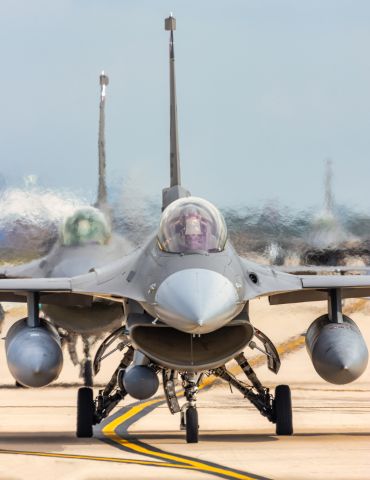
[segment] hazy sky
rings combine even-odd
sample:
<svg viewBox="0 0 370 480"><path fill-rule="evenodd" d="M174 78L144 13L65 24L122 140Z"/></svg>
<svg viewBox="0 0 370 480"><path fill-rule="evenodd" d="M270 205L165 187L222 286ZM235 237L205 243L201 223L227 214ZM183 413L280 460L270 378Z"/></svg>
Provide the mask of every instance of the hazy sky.
<svg viewBox="0 0 370 480"><path fill-rule="evenodd" d="M370 210L370 2L331 0L223 0L130 0L2 0L0 4L1 92L0 140L1 171L11 185L27 174L38 174L43 185L54 187L72 187L90 195L96 190L99 73L104 68L111 81L108 90L106 119L108 173L110 183L121 177L140 184L140 189L159 196L162 188L168 184L169 143L168 58L168 34L164 30L164 18L172 10L177 19L175 42L181 155L184 185L197 195L206 197L219 205L254 204L273 198L297 208L322 203L324 159L330 156L334 162L335 197L340 202Z"/></svg>

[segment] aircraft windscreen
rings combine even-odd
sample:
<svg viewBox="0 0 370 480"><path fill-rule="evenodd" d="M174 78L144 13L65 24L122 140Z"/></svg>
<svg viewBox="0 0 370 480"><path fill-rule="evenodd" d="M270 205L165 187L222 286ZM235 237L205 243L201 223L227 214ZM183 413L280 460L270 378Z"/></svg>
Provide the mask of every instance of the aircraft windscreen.
<svg viewBox="0 0 370 480"><path fill-rule="evenodd" d="M171 253L214 252L219 252L224 249L227 238L227 230L225 222L220 212L208 201L195 197L185 197L177 200L170 204L164 211L162 215L159 229L158 240L161 250Z"/></svg>
<svg viewBox="0 0 370 480"><path fill-rule="evenodd" d="M61 230L61 243L65 246L74 246L93 243L103 245L107 243L111 235L110 227L102 212L92 207L80 209L65 220Z"/></svg>

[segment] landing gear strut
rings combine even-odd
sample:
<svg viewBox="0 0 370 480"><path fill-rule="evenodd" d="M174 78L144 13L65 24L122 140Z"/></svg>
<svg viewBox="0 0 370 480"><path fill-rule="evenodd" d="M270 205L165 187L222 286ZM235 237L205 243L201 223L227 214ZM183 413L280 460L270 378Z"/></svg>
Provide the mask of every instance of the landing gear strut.
<svg viewBox="0 0 370 480"><path fill-rule="evenodd" d="M180 409L175 387L175 380L176 372L173 370L163 370L163 383L164 391L169 409L172 414L180 412L180 429L186 431L186 439L187 443L197 443L199 431L198 416L196 405L197 394L202 375L200 374L189 372L181 374L182 384L184 391L184 395L186 399L186 403Z"/></svg>
<svg viewBox="0 0 370 480"><path fill-rule="evenodd" d="M120 381L118 385L118 373L122 377L125 369L129 366L133 359L134 349L130 346L129 346L122 359L119 365L114 372L110 380L104 389L100 390L95 402L95 414L94 419L95 423L100 423L105 418L106 418L113 409L127 394L127 393Z"/></svg>
<svg viewBox="0 0 370 480"><path fill-rule="evenodd" d="M263 387L254 371L242 352L235 359L251 383L251 386L244 383L239 380L227 370L225 366L215 369L213 373L227 382L241 392L257 409L257 410L271 422L276 424L276 435L292 435L293 431L292 418L292 409L290 389L288 385L280 385L275 388L275 399L270 393L268 388Z"/></svg>
<svg viewBox="0 0 370 480"><path fill-rule="evenodd" d="M90 338L83 337L83 342L84 358L82 362L81 363L81 371L80 376L83 378L85 387L93 387L93 377L92 362L90 353L90 349L91 345L89 339Z"/></svg>
<svg viewBox="0 0 370 480"><path fill-rule="evenodd" d="M93 389L89 386L81 387L78 392L77 425L77 437L91 437L93 433L93 425L101 422L126 395L127 393L122 384L118 379L122 377L125 370L132 362L134 350L128 342L127 338L124 338L117 348L105 355L106 348L111 345L111 340L118 338L122 330L120 329L109 337L109 341L102 344L97 353L94 362L94 371L95 375L99 371L101 360L112 353L117 350L126 350L122 359L105 388L99 391L97 398L93 401ZM92 375L92 365L90 359L91 377Z"/></svg>
<svg viewBox="0 0 370 480"><path fill-rule="evenodd" d="M197 394L200 380L200 376L194 373L187 373L182 375L183 385L186 401L181 410L181 419L180 428L186 430L186 439L187 443L198 443L198 435L199 431L198 418L198 414L196 406Z"/></svg>

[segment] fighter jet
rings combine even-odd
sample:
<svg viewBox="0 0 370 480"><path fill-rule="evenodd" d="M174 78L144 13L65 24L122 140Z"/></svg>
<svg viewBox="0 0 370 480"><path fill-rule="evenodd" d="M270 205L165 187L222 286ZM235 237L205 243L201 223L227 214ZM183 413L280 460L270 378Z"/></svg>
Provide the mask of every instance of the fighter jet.
<svg viewBox="0 0 370 480"><path fill-rule="evenodd" d="M94 206L77 209L72 215L64 220L60 233L59 240L45 257L33 261L27 264L7 268L0 273L4 276L51 277L72 276L88 272L92 267L101 266L123 256L133 249L131 243L122 237L111 233L110 208L107 201L105 139L105 111L106 89L109 82L108 76L103 71L99 78L100 85L99 128L98 148L99 156L99 176L97 200ZM84 307L65 304L61 305L42 304L42 311L56 328L63 341L66 341L71 359L76 366L80 366L81 372L85 385L91 386L93 382L91 352L91 347L97 338L121 326L124 319L122 306L109 300L96 299ZM83 342L84 356L83 361L79 360L76 349L76 342L80 336ZM17 383L26 386L36 386L33 381L26 376ZM41 361L35 357L34 362ZM40 377L36 383L42 382Z"/></svg>
<svg viewBox="0 0 370 480"><path fill-rule="evenodd" d="M368 264L370 257L370 250L366 244L346 230L335 211L335 204L332 185L333 176L332 161L330 158L325 161L325 180L324 178L325 192L324 207L320 213L315 217L312 223L308 237L308 245L303 251L301 255L301 265L331 266L338 265L345 265L346 260L353 258L361 258Z"/></svg>
<svg viewBox="0 0 370 480"><path fill-rule="evenodd" d="M116 339L119 343L116 348L122 352L122 358L108 383L94 401L92 388L81 387L78 394L77 434L80 438L93 435L93 425L98 423L128 394L137 399L149 398L157 392L161 375L165 394L171 414L181 413L180 426L185 429L187 443L198 442L198 412L196 406L196 396L204 375L214 375L233 385L268 420L276 425L277 435L293 434L291 397L289 385L277 385L274 395L258 379L249 362L250 349L259 342L266 355L268 367L277 374L280 366L279 356L271 340L254 326L248 310L249 302L259 297L268 296L271 304L293 303L309 301L327 301L328 313L315 320L309 328L306 336L307 348L317 372L328 382L343 384L353 381L363 373L368 360L368 351L359 329L351 319L342 314L341 298L370 295L370 277L362 275L332 276L309 276L288 274L269 266L263 266L240 257L228 239L225 221L219 210L207 200L191 195L181 184L176 101L174 39L175 19L171 16L165 20L165 29L169 31L170 99L170 186L162 191L163 210L157 232L140 248L125 257L75 277L27 279L0 278L0 300L28 301L28 316L14 324L6 339L6 351L9 367L15 378L41 378L46 385L46 377L58 369L60 350L57 335L48 322L39 319L38 303L62 306L67 313L67 305L80 308L88 322L90 310L83 307L102 299L124 307L126 323L103 342L95 359L96 371ZM232 375L228 368L228 361L236 359L249 384ZM175 382L177 377L181 378L185 404L180 408ZM39 352L45 354L36 366L32 357L40 359Z"/></svg>

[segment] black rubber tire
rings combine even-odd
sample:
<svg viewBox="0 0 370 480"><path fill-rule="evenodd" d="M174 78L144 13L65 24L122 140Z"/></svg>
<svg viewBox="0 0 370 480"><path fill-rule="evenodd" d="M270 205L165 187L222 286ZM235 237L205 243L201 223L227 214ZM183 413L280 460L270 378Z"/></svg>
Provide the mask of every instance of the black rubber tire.
<svg viewBox="0 0 370 480"><path fill-rule="evenodd" d="M274 409L276 424L276 435L292 435L293 433L292 407L290 386L286 385L278 385L275 389Z"/></svg>
<svg viewBox="0 0 370 480"><path fill-rule="evenodd" d="M198 419L198 413L196 408L194 407L189 407L186 411L186 439L187 443L198 443L198 434L199 430Z"/></svg>
<svg viewBox="0 0 370 480"><path fill-rule="evenodd" d="M87 387L93 387L93 376L92 363L91 359L87 359L84 363L83 368L83 372L84 386Z"/></svg>
<svg viewBox="0 0 370 480"><path fill-rule="evenodd" d="M78 389L77 410L77 427L76 436L80 438L89 438L93 436L93 427L94 413L95 407L93 399L93 389L89 387L82 387Z"/></svg>

